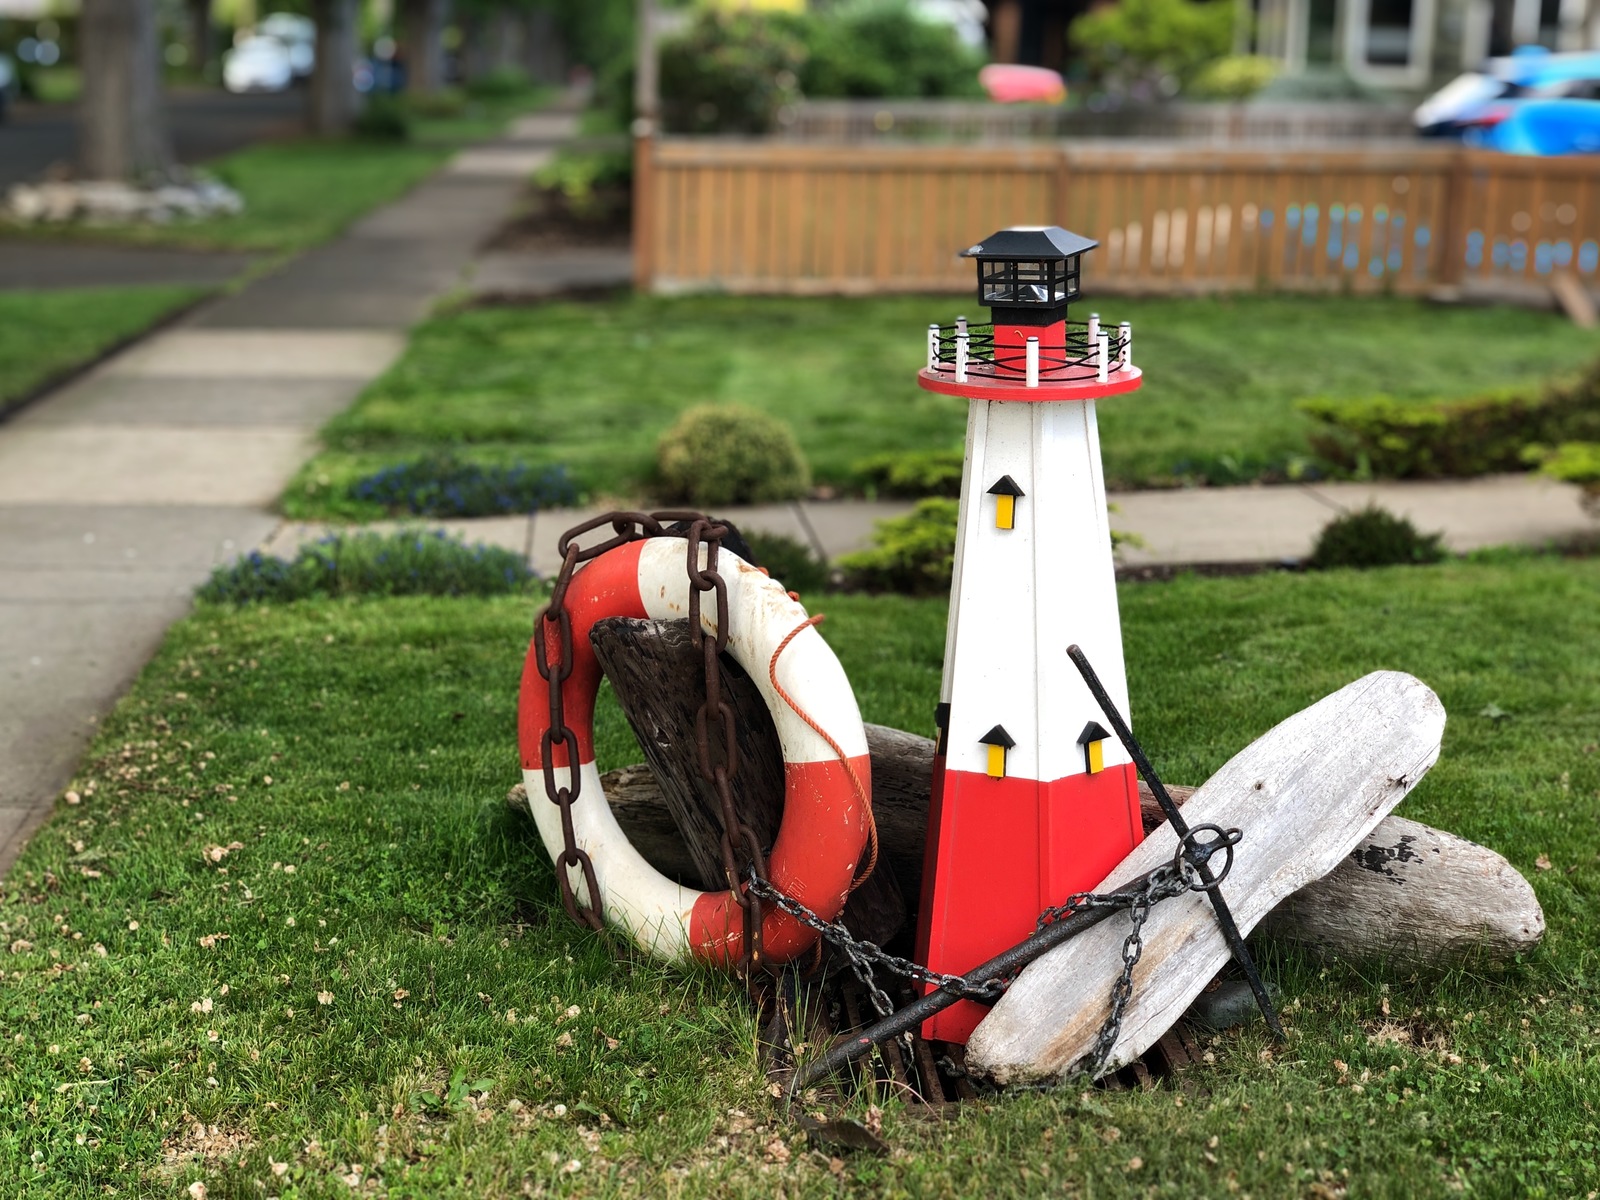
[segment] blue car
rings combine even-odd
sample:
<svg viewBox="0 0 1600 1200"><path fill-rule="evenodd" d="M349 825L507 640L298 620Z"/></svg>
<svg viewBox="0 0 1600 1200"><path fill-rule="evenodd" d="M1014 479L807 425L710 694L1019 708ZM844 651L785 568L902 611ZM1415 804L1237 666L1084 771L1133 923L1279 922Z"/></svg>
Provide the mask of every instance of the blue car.
<svg viewBox="0 0 1600 1200"><path fill-rule="evenodd" d="M1489 60L1483 71L1462 74L1415 109L1414 124L1422 135L1452 137L1480 144L1492 144L1486 133L1512 117L1526 103L1558 100L1600 102L1600 51L1553 53L1540 47L1523 47L1511 56ZM1535 118L1542 126L1548 126L1548 115ZM1575 115L1572 119L1582 124L1582 115ZM1551 150L1538 153L1560 153L1571 152Z"/></svg>

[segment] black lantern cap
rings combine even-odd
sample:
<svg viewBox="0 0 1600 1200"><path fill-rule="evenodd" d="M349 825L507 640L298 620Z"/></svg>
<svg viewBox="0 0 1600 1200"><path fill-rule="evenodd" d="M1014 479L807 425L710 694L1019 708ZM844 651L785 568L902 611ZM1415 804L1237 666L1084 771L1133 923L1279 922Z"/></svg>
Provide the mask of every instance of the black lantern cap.
<svg viewBox="0 0 1600 1200"><path fill-rule="evenodd" d="M977 259L978 301L991 309L995 322L1044 327L1065 319L1068 303L1079 295L1081 255L1099 244L1093 240L1056 226L1010 228L998 231L964 252L964 257Z"/></svg>
<svg viewBox="0 0 1600 1200"><path fill-rule="evenodd" d="M1099 242L1057 226L1022 227L1018 226L998 231L964 252L962 256L987 261L1023 259L1040 260L1062 260L1079 255L1098 246Z"/></svg>

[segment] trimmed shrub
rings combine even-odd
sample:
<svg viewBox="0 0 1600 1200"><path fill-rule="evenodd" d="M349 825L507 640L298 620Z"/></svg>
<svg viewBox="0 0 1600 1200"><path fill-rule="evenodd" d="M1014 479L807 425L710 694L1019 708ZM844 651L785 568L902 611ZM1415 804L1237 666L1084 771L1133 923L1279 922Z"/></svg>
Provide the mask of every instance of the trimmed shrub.
<svg viewBox="0 0 1600 1200"><path fill-rule="evenodd" d="M799 72L807 51L793 29L760 13L711 7L704 9L682 34L661 43L659 68L663 119L668 131L684 133L766 133L774 127L781 109L799 100Z"/></svg>
<svg viewBox="0 0 1600 1200"><path fill-rule="evenodd" d="M921 500L910 514L877 522L870 549L843 556L838 560L848 585L859 590L897 592L912 595L933 595L947 593L951 585L959 508L957 500L937 497Z"/></svg>
<svg viewBox="0 0 1600 1200"><path fill-rule="evenodd" d="M616 184L631 185L633 169L632 153L628 150L589 152L576 152L562 149L534 174L534 183L542 188L559 192L572 215L589 221L604 215L604 203L596 191Z"/></svg>
<svg viewBox="0 0 1600 1200"><path fill-rule="evenodd" d="M1261 55L1232 55L1212 62L1203 67L1194 78L1188 90L1190 95L1200 98L1227 100L1241 100L1250 98L1267 86L1279 74L1280 66L1277 60Z"/></svg>
<svg viewBox="0 0 1600 1200"><path fill-rule="evenodd" d="M1582 486L1581 505L1590 515L1600 518L1600 442L1571 442L1560 445L1543 457L1541 473L1560 480Z"/></svg>
<svg viewBox="0 0 1600 1200"><path fill-rule="evenodd" d="M464 115L467 105L467 96L458 88L448 87L439 89L431 93L406 93L406 106L415 117L427 119L454 118Z"/></svg>
<svg viewBox="0 0 1600 1200"><path fill-rule="evenodd" d="M1393 565L1436 563L1447 555L1441 545L1442 533L1421 534L1410 520L1398 517L1374 504L1363 509L1341 515L1328 523L1320 533L1307 565L1317 569L1344 567L1363 568Z"/></svg>
<svg viewBox="0 0 1600 1200"><path fill-rule="evenodd" d="M870 0L831 7L824 14L786 19L804 43L807 55L799 73L801 91L809 97L978 97L984 95L977 76L985 56L962 43L952 26L923 19L903 0Z"/></svg>
<svg viewBox="0 0 1600 1200"><path fill-rule="evenodd" d="M964 450L955 449L946 451L919 451L878 454L854 463L851 469L856 485L864 491L881 496L915 498L928 496L959 497L964 463Z"/></svg>
<svg viewBox="0 0 1600 1200"><path fill-rule="evenodd" d="M230 565L218 568L199 590L199 598L215 603L282 603L319 596L393 596L408 595L485 596L520 592L534 576L519 554L479 544L470 547L440 531L403 530L393 533L333 534L302 547L291 561L253 551Z"/></svg>
<svg viewBox="0 0 1600 1200"><path fill-rule="evenodd" d="M465 86L466 94L472 98L485 99L509 99L525 95L534 89L527 73L515 67L499 67L467 82Z"/></svg>
<svg viewBox="0 0 1600 1200"><path fill-rule="evenodd" d="M829 571L827 563L817 558L809 546L795 539L779 534L746 531L743 536L753 556L751 560L755 565L762 567L788 590L799 592L814 592L824 589L829 581Z"/></svg>
<svg viewBox="0 0 1600 1200"><path fill-rule="evenodd" d="M1233 38L1234 6L1224 0L1121 0L1116 4L1095 8L1072 20L1069 31L1072 43L1083 55L1095 80L1114 92L1128 92L1146 98L1170 96L1187 87L1203 68L1228 54Z"/></svg>
<svg viewBox="0 0 1600 1200"><path fill-rule="evenodd" d="M469 517L531 512L539 508L566 505L576 502L577 490L561 466L536 470L520 462L509 466L488 466L462 461L449 454L438 454L383 469L352 484L349 493L353 499L379 504L392 512L439 517Z"/></svg>
<svg viewBox="0 0 1600 1200"><path fill-rule="evenodd" d="M1347 472L1386 478L1468 477L1495 472L1527 469L1525 450L1531 443L1553 445L1569 441L1600 440L1600 370L1598 366L1572 385L1550 387L1541 392L1524 389L1500 391L1469 399L1428 405L1404 404L1384 395L1356 401L1313 400L1302 402L1301 409L1325 426L1311 434L1311 446L1325 461Z"/></svg>
<svg viewBox="0 0 1600 1200"><path fill-rule="evenodd" d="M666 503L688 503L701 508L791 500L805 495L810 485L810 469L791 430L782 421L761 411L737 405L703 405L686 409L658 441L657 452L661 494Z"/></svg>
<svg viewBox="0 0 1600 1200"><path fill-rule="evenodd" d="M368 96L355 121L354 132L358 137L373 141L408 141L411 136L411 112L404 100L394 95L378 93Z"/></svg>

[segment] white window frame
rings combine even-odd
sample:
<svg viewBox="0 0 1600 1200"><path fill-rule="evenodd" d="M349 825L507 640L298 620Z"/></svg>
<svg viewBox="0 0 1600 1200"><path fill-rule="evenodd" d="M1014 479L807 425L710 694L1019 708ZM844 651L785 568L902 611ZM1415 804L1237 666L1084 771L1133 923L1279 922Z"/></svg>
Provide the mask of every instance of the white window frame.
<svg viewBox="0 0 1600 1200"><path fill-rule="evenodd" d="M1346 0L1344 28L1344 62L1352 76L1363 82L1379 86L1419 88L1425 86L1431 77L1431 63L1435 34L1436 0L1414 0L1409 42L1408 63L1403 66L1369 63L1366 58L1370 20L1370 0Z"/></svg>

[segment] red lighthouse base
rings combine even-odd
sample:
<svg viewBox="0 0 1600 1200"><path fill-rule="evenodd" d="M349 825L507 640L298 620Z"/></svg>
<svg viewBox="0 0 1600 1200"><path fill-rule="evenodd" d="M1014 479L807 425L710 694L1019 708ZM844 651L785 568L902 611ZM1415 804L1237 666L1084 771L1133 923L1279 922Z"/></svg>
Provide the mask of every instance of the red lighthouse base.
<svg viewBox="0 0 1600 1200"><path fill-rule="evenodd" d="M1136 771L1131 765L1114 765L1094 774L1080 774L1049 782L945 769L943 758L935 759L917 958L939 973L962 974L1032 934L1041 911L1098 885L1142 838ZM925 1039L965 1043L988 1009L964 1000L931 1017L921 1028Z"/></svg>

